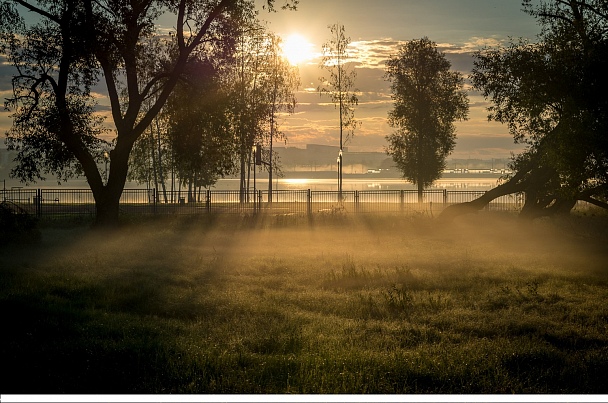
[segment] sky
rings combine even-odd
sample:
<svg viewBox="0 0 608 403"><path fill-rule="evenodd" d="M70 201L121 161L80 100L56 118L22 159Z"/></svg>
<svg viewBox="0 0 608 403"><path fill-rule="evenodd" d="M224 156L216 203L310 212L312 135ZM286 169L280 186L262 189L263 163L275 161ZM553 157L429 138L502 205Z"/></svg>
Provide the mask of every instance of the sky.
<svg viewBox="0 0 608 403"><path fill-rule="evenodd" d="M362 122L353 139L346 145L350 151L384 151L387 144L385 137L394 130L387 124L387 115L392 106L389 83L384 77L386 60L397 53L399 45L405 41L426 37L437 43L439 48L452 63L452 69L459 71L466 77L473 67L472 53L484 46L503 43L510 38L524 37L534 39L539 30L534 19L521 11L521 0L301 0L297 11L260 12L260 18L267 21L268 29L285 39L294 34L299 35L304 59L298 63L302 83L297 92L298 105L293 115L284 117L280 126L287 139L287 147L303 147L307 144L339 145L338 111L328 98L318 94L319 77L325 74L319 67L322 44L330 38L329 25L339 23L344 25L351 44L349 48L357 73L355 85L359 95L359 104L355 110L355 118ZM451 158L508 158L512 153L522 149L514 143L506 128L496 122L488 122L486 108L490 104L468 87L470 105L469 120L457 123L457 145ZM10 92L10 70L0 61L0 98L6 98ZM0 110L0 133L5 133L11 125L8 111ZM265 0L255 0L260 9Z"/></svg>
<svg viewBox="0 0 608 403"><path fill-rule="evenodd" d="M326 97L320 97L316 90L323 72L319 66L322 44L330 38L329 24L342 23L351 42L350 51L356 64L357 78L355 86L359 91L359 104L355 110L355 118L363 123L348 146L350 151L383 151L387 145L385 137L394 130L387 124L387 115L392 106L389 83L384 78L386 60L397 54L399 45L405 41L426 37L437 43L438 47L452 63L452 68L467 77L473 66L473 52L486 45L495 45L506 42L510 38L526 37L533 40L540 31L534 19L521 11L521 0L513 0L301 0L297 11L283 11L275 13L261 13L260 18L268 21L269 29L284 38L296 34L306 39L313 57L298 64L302 84L298 91L296 113L283 121L282 130L287 136L289 146L302 147L307 143L339 145L338 112ZM457 145L451 158L508 158L512 152L521 151L521 145L515 145L505 126L488 121L486 108L490 104L468 87L470 105L469 120L457 123Z"/></svg>

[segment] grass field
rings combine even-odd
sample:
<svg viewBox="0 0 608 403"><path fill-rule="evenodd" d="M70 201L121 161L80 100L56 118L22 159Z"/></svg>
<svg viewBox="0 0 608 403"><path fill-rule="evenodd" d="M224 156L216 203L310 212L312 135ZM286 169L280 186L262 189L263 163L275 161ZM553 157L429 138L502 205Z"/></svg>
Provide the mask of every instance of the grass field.
<svg viewBox="0 0 608 403"><path fill-rule="evenodd" d="M460 218L450 225L425 217L363 216L317 218L313 223L298 217L210 217L139 222L109 233L92 232L85 227L45 227L41 244L0 249L0 304L2 308L2 364L9 371L2 377L2 394L45 393L436 393L608 393L608 217L604 215L590 215L526 223L510 215L486 213Z"/></svg>

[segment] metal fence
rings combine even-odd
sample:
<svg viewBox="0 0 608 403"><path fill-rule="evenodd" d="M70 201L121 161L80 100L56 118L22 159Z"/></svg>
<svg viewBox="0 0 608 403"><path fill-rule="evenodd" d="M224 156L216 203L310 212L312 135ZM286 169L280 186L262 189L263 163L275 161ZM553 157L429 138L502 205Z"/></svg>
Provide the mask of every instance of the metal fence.
<svg viewBox="0 0 608 403"><path fill-rule="evenodd" d="M432 214L438 213L448 205L470 201L482 195L483 191L424 190L421 204L419 203L417 190L322 191L304 190L274 190L270 199L268 191L259 190L246 192L223 190L208 190L198 193L193 197L189 198L186 192L168 192L159 194L153 189L124 189L120 201L120 210L122 214L144 215L192 215L213 213L254 214L261 212L269 212L273 214L294 214L303 215L349 213L397 213L417 211L425 211ZM95 203L91 189L37 189L19 188L8 190L0 190L0 201L10 204L21 210L41 218L95 217ZM519 210L524 204L523 193L498 197L486 207L490 210Z"/></svg>

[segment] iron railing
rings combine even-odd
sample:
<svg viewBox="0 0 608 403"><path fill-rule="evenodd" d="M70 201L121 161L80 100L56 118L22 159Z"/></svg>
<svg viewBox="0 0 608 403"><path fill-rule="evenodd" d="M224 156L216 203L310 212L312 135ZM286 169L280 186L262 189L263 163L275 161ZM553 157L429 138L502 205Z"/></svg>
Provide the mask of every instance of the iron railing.
<svg viewBox="0 0 608 403"><path fill-rule="evenodd" d="M124 189L120 201L120 210L122 214L189 215L212 213L236 213L254 214L260 212L271 212L275 214L298 214L302 215L348 213L398 213L412 211L427 211L431 213L438 213L448 205L471 201L482 195L483 191L458 191L436 189L423 191L421 204L416 190L374 190L352 191L275 190L272 195L272 202L269 202L268 191L261 190L244 192L236 190L206 190L189 198L186 192L170 192L159 194L153 189ZM90 189L39 189L19 188L7 190L0 190L0 202L9 202L40 218L49 218L83 216L95 217L95 201ZM523 206L524 200L523 194L501 196L488 204L487 209L494 210L518 210Z"/></svg>

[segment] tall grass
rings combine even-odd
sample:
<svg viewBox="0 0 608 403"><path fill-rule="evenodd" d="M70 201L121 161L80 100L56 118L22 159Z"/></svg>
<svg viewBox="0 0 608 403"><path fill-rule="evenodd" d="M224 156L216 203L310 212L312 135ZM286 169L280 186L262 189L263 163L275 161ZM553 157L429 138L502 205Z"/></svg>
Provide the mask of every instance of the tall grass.
<svg viewBox="0 0 608 403"><path fill-rule="evenodd" d="M581 216L524 223L511 216L484 214L461 219L449 227L432 219L391 216L327 217L313 222L295 217L211 217L186 221L166 219L136 223L111 233L90 232L85 228L44 228L41 245L0 250L0 300L4 324L2 352L3 366L10 369L3 379L2 393L607 393L605 375L608 371L608 261L606 216Z"/></svg>

